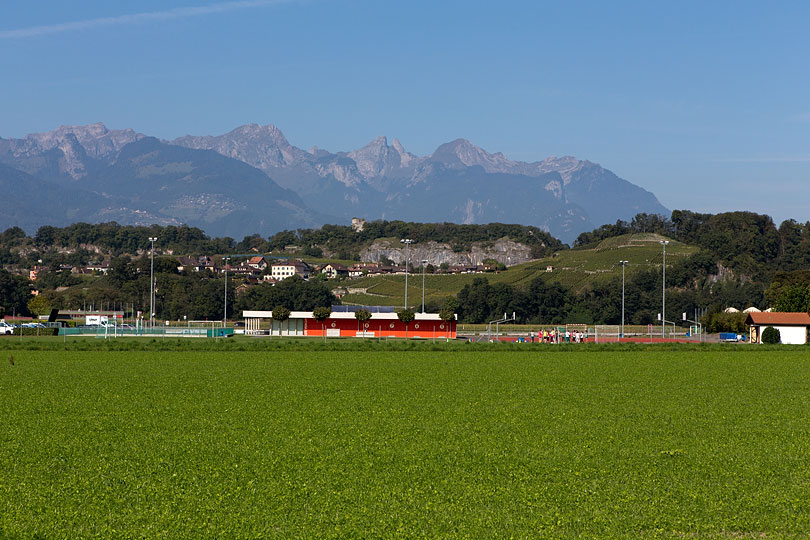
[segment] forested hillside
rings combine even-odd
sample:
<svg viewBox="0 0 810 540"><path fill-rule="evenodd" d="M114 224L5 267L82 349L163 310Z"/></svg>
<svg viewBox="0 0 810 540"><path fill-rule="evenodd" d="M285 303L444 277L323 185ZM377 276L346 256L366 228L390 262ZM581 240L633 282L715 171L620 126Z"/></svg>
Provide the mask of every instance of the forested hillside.
<svg viewBox="0 0 810 540"><path fill-rule="evenodd" d="M648 232L660 234L697 247L711 254L712 259L724 267L732 270L744 280L766 281L778 271L792 271L810 267L810 223L799 223L794 220L785 220L778 228L770 216L747 212L732 212L717 214L704 214L683 210L674 210L670 219L660 216L640 214L630 222L619 221L580 235L575 242L575 247L593 244L607 238L638 232Z"/></svg>
<svg viewBox="0 0 810 540"><path fill-rule="evenodd" d="M531 248L533 257L538 258L566 248L565 244L553 237L547 232L533 226L515 225L496 223L484 225L445 223L416 223L400 221L367 221L360 232L349 226L325 225L318 229L306 229L280 232L273 236L264 244L257 243L257 247L269 251L283 251L285 246L294 245L301 246L306 252L317 256L326 253L340 259L359 259L359 253L375 240L385 238L409 238L417 243L428 242L448 243L456 251L468 251L474 243L492 242L505 238L527 245Z"/></svg>

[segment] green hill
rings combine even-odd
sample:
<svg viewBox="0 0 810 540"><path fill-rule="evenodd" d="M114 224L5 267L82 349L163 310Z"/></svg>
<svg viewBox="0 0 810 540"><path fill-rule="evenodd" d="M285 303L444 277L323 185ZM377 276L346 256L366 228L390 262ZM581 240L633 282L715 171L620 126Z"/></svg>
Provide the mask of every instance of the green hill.
<svg viewBox="0 0 810 540"><path fill-rule="evenodd" d="M492 284L499 283L520 286L528 285L534 278L541 277L549 281L558 282L576 292L583 290L590 284L607 281L612 278L621 276L620 260L627 260L626 277L642 269L661 268L662 246L658 243L664 236L648 233L638 233L609 238L595 245L557 252L551 256L511 267L499 273L477 274L425 275L425 303L439 302L446 297L456 295L463 287L479 277L485 276ZM342 298L344 303L374 305L403 305L405 275L385 275L346 280L335 284L335 288L344 288L350 292ZM667 250L667 266L698 251L697 247L670 240ZM408 282L408 303L412 306L420 306L422 291L422 274L410 274Z"/></svg>

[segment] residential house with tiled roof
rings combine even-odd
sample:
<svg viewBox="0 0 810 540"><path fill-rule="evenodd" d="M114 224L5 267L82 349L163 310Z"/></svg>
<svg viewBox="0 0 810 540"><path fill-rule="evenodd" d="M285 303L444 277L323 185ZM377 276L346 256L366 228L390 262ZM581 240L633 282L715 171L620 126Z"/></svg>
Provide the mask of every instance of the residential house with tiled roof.
<svg viewBox="0 0 810 540"><path fill-rule="evenodd" d="M348 276L349 272L348 268L338 263L328 263L321 269L321 273L326 274L328 279L334 279L340 277Z"/></svg>
<svg viewBox="0 0 810 540"><path fill-rule="evenodd" d="M249 266L262 271L269 265L263 256L253 256L245 263Z"/></svg>

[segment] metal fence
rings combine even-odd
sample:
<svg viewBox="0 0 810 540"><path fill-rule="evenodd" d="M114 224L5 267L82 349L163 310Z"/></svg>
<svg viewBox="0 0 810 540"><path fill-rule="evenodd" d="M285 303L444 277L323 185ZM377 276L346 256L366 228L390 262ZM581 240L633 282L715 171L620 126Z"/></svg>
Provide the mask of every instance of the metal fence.
<svg viewBox="0 0 810 540"><path fill-rule="evenodd" d="M171 327L140 327L136 328L115 326L107 327L64 327L59 329L59 335L64 337L79 336L95 337L99 338L138 337L169 338L211 338L228 337L234 334L234 328L212 327Z"/></svg>

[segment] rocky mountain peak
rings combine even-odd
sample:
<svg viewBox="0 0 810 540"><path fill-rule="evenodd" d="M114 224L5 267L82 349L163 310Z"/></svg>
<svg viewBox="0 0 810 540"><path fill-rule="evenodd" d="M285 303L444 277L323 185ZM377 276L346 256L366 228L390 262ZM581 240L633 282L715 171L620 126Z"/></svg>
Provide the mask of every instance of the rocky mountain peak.
<svg viewBox="0 0 810 540"><path fill-rule="evenodd" d="M407 154L408 153L405 149L403 145L401 143L396 137L392 142L392 147L401 155Z"/></svg>
<svg viewBox="0 0 810 540"><path fill-rule="evenodd" d="M558 172L562 178L564 185L567 185L571 180L574 174L585 166L594 165L590 162L586 161L581 161L572 156L565 156L561 157L551 156L542 161L534 164L537 174L544 174L550 172Z"/></svg>
<svg viewBox="0 0 810 540"><path fill-rule="evenodd" d="M382 175L387 169L400 166L400 161L399 154L396 150L389 146L385 136L378 136L360 149L349 152L347 156L353 160L357 164L357 168L361 175L366 178L374 178Z"/></svg>
<svg viewBox="0 0 810 540"><path fill-rule="evenodd" d="M400 162L403 167L407 167L418 160L417 156L408 152L397 138L395 138L390 146L400 155Z"/></svg>
<svg viewBox="0 0 810 540"><path fill-rule="evenodd" d="M209 149L221 154L247 163L253 166L266 171L276 168L287 166L307 158L307 152L291 145L281 131L274 125L247 124L238 127L225 134L217 136L194 136L188 135L175 139L170 143L194 149Z"/></svg>
<svg viewBox="0 0 810 540"><path fill-rule="evenodd" d="M470 142L469 140L461 138L439 146L431 156L432 160L441 162L447 165L454 166L462 165L465 166L482 166L486 172L511 172L515 165L515 163L509 160L501 153L491 154Z"/></svg>
<svg viewBox="0 0 810 540"><path fill-rule="evenodd" d="M56 147L61 151L62 156L59 160L59 164L60 172L68 175L74 179L79 179L87 175L86 163L87 153L75 134L68 131L65 135L58 139Z"/></svg>
<svg viewBox="0 0 810 540"><path fill-rule="evenodd" d="M129 128L122 130L110 130L101 122L82 126L61 126L55 130L49 132L29 134L24 139L34 142L41 152L60 147L66 137L73 136L84 149L89 156L96 159L109 157L128 144L144 137L144 135L140 134Z"/></svg>
<svg viewBox="0 0 810 540"><path fill-rule="evenodd" d="M241 137L246 137L255 140L262 141L266 144L270 143L280 147L285 147L290 146L290 144L280 129L272 124L262 125L254 123L240 126L223 136L232 138Z"/></svg>

